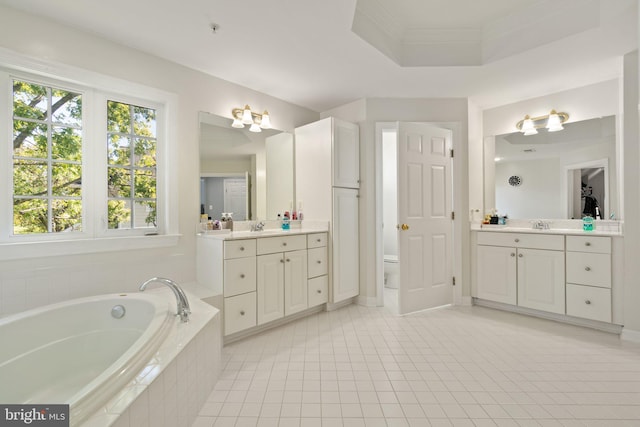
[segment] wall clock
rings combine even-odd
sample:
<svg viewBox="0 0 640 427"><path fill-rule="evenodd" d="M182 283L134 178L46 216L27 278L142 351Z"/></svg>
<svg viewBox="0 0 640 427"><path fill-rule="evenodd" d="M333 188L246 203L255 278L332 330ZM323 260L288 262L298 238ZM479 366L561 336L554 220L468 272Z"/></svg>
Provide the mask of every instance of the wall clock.
<svg viewBox="0 0 640 427"><path fill-rule="evenodd" d="M521 177L517 176L514 175L514 176L509 177L508 181L511 186L519 186L522 182L522 181Z"/></svg>

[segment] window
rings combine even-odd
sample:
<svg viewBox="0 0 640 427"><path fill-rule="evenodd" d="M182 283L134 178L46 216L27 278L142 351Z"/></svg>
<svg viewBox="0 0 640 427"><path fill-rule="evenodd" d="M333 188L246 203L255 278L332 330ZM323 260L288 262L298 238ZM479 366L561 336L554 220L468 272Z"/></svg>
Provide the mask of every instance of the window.
<svg viewBox="0 0 640 427"><path fill-rule="evenodd" d="M107 101L108 176L107 180L108 202L108 229L122 229L155 228L157 215L156 200L156 113L154 109L141 107L114 101Z"/></svg>
<svg viewBox="0 0 640 427"><path fill-rule="evenodd" d="M177 148L167 140L176 138L176 116L177 95L96 73L67 66L34 62L14 54L0 52L0 134L3 148L0 155L0 260L172 246L178 242L178 225L177 182L168 178L176 176L177 164L168 160L176 157ZM15 70L4 64L15 64Z"/></svg>
<svg viewBox="0 0 640 427"><path fill-rule="evenodd" d="M18 80L13 80L13 231L14 235L38 233L53 233L82 229L82 96L77 93Z"/></svg>

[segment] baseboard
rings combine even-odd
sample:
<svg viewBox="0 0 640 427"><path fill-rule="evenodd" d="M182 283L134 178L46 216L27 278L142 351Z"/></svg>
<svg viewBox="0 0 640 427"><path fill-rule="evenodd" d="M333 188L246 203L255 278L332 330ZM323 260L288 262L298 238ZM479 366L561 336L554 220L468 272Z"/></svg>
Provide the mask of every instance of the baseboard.
<svg viewBox="0 0 640 427"><path fill-rule="evenodd" d="M477 298L473 298L473 304L475 305L507 311L555 321L570 324L577 326L586 327L620 335L624 328L620 325L592 320L573 317L555 313L547 312L491 301L481 299Z"/></svg>
<svg viewBox="0 0 640 427"><path fill-rule="evenodd" d="M333 311L349 305L354 303L355 297L351 298L349 298L343 301L336 303L327 303L326 306L326 311Z"/></svg>
<svg viewBox="0 0 640 427"><path fill-rule="evenodd" d="M375 297L371 297L360 296L356 297L356 303L359 305L370 307L376 307L377 305L377 298Z"/></svg>
<svg viewBox="0 0 640 427"><path fill-rule="evenodd" d="M472 306L473 304L473 300L471 296L462 296L460 297L455 299L454 305L465 306Z"/></svg>
<svg viewBox="0 0 640 427"><path fill-rule="evenodd" d="M623 328L621 335L621 339L627 341L636 342L640 343L640 331L632 330L631 330L627 328Z"/></svg>

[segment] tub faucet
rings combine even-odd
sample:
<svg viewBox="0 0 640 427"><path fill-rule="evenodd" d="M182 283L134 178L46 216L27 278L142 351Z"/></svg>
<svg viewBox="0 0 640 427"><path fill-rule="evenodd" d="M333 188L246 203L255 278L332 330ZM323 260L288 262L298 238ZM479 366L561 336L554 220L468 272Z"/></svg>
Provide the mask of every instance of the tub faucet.
<svg viewBox="0 0 640 427"><path fill-rule="evenodd" d="M185 293L177 283L170 279L159 277L154 277L144 282L139 288L140 291L144 291L149 284L155 282L161 283L169 287L173 292L176 298L177 302L177 315L179 315L182 322L189 322L189 316L191 312L188 300Z"/></svg>

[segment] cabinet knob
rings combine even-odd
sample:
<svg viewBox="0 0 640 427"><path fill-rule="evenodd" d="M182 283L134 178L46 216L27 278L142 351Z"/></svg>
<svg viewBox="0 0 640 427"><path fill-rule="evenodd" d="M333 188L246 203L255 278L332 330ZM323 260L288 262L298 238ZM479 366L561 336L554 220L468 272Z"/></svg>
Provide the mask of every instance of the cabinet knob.
<svg viewBox="0 0 640 427"><path fill-rule="evenodd" d="M517 238L513 241L515 241L517 243L521 240Z"/></svg>
<svg viewBox="0 0 640 427"><path fill-rule="evenodd" d="M319 260L318 259L317 264L321 264L322 262L323 261Z"/></svg>
<svg viewBox="0 0 640 427"><path fill-rule="evenodd" d="M287 246L287 244L288 243L284 242L283 241L282 246Z"/></svg>
<svg viewBox="0 0 640 427"><path fill-rule="evenodd" d="M281 261L279 262L284 263L284 260L282 259L279 260Z"/></svg>
<svg viewBox="0 0 640 427"><path fill-rule="evenodd" d="M321 239L319 238L316 240L319 244L321 241Z"/></svg>
<svg viewBox="0 0 640 427"><path fill-rule="evenodd" d="M511 253L510 255L511 257L515 257L515 253Z"/></svg>
<svg viewBox="0 0 640 427"><path fill-rule="evenodd" d="M245 274L240 274L240 278L244 279L245 278Z"/></svg>
<svg viewBox="0 0 640 427"><path fill-rule="evenodd" d="M589 242L585 242L585 246L591 246L591 243Z"/></svg>
<svg viewBox="0 0 640 427"><path fill-rule="evenodd" d="M317 291L318 294L321 294L322 292L319 288Z"/></svg>
<svg viewBox="0 0 640 427"><path fill-rule="evenodd" d="M590 305L591 303L591 301L589 300L585 300L585 304Z"/></svg>
<svg viewBox="0 0 640 427"><path fill-rule="evenodd" d="M517 255L519 256L518 257L522 258L523 256L523 254L521 253Z"/></svg>
<svg viewBox="0 0 640 427"><path fill-rule="evenodd" d="M585 266L585 271L588 271L586 272L591 271L591 268L587 266L586 268Z"/></svg>
<svg viewBox="0 0 640 427"><path fill-rule="evenodd" d="M245 315L245 311L243 309L241 312L240 310L240 315L243 316Z"/></svg>
<svg viewBox="0 0 640 427"><path fill-rule="evenodd" d="M244 247L240 247L239 249L240 251L244 251L246 249Z"/></svg>
<svg viewBox="0 0 640 427"><path fill-rule="evenodd" d="M286 259L286 262L290 262L290 259Z"/></svg>

